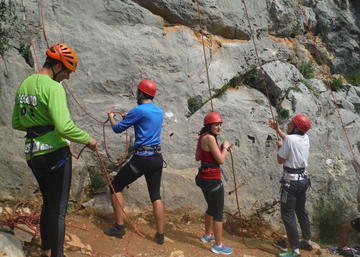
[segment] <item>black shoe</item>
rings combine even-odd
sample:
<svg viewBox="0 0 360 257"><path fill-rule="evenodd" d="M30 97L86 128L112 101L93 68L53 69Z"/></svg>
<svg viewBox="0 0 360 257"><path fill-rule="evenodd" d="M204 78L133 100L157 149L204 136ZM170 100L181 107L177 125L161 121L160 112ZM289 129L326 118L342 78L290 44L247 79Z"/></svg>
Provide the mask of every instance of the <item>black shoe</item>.
<svg viewBox="0 0 360 257"><path fill-rule="evenodd" d="M284 252L288 251L288 247L287 242L286 240L278 240L274 242L273 245L274 246L280 250Z"/></svg>
<svg viewBox="0 0 360 257"><path fill-rule="evenodd" d="M156 233L155 236L155 241L159 244L161 245L164 244L164 234Z"/></svg>
<svg viewBox="0 0 360 257"><path fill-rule="evenodd" d="M313 247L306 241L301 241L300 244L300 249L302 249L308 251L312 251L313 249Z"/></svg>
<svg viewBox="0 0 360 257"><path fill-rule="evenodd" d="M104 232L106 235L115 237L122 238L125 234L125 230L124 225L113 224L112 227L108 228L109 229L104 230Z"/></svg>

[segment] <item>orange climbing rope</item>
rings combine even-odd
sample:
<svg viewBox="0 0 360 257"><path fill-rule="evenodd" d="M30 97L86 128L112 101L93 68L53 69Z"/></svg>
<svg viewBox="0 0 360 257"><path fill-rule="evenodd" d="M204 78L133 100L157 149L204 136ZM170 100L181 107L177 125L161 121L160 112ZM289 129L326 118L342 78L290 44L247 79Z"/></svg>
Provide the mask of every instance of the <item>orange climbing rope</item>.
<svg viewBox="0 0 360 257"><path fill-rule="evenodd" d="M121 165L122 163L126 161L128 153L128 151L125 151L125 154L121 162L118 160L119 161L114 161L112 157L110 156L106 142L105 131L105 125L110 121L109 118L104 122L103 123L103 139L105 151L109 161L113 164L117 165ZM128 141L127 131L125 131L126 135L125 149L127 149L129 148ZM112 113L116 113L122 115L120 116L125 117L125 114L122 112L116 111L112 111Z"/></svg>
<svg viewBox="0 0 360 257"><path fill-rule="evenodd" d="M100 124L103 124L104 127L107 122L107 120L104 122L99 120L94 116L79 102L66 82L67 81L62 81L63 85L66 90L74 100L77 104L83 111L83 112L95 121ZM44 16L43 0L38 0L38 4L40 19L40 26L43 33L44 39L48 48L50 45L47 36L45 27ZM125 152L124 156L127 156L128 152L128 134L126 130L125 133ZM119 165L123 162L114 162L111 158L108 152L106 143L104 143L106 153L108 158L111 163ZM73 156L78 159L79 159L85 147L81 149L81 150L77 156ZM106 137L105 133L105 129L103 129L103 136L104 142ZM33 47L35 55L36 53L35 44L32 44L34 48Z"/></svg>
<svg viewBox="0 0 360 257"><path fill-rule="evenodd" d="M250 31L250 35L252 40L255 51L256 58L257 62L257 65L260 70L264 72L262 67L258 52L258 50L255 39L253 30L251 25L249 16L247 6L244 0L242 0L242 4L243 2L246 17ZM272 118L274 121L276 120L274 114L270 100L270 96L268 87L266 83L265 84L265 89L269 107L271 114Z"/></svg>
<svg viewBox="0 0 360 257"><path fill-rule="evenodd" d="M82 109L84 113L90 117L95 121L100 124L102 124L103 130L103 137L104 147L106 154L108 158L111 163L119 166L126 160L126 156L128 155L129 144L128 143L128 133L129 132L125 131L125 148L124 157L122 161L113 161L113 158L110 156L106 142L106 139L105 126L109 120L101 121L96 118L89 112L87 110L77 99L74 95L73 93L67 85L65 81L64 80L63 84L67 91L71 96L80 108ZM76 158L79 159L80 156L85 147L80 151L80 152ZM117 113L122 114L121 112L115 111L113 112Z"/></svg>
<svg viewBox="0 0 360 257"><path fill-rule="evenodd" d="M120 206L120 207L125 219L127 219L127 215L121 204L121 202L111 182L111 179L107 168L103 160L98 151L97 149L95 152L96 157L97 157L100 164L101 165L104 172L104 175L108 184L110 187L111 191L115 196ZM139 236L144 237L144 235L140 232L137 229L135 225L128 221L132 228Z"/></svg>
<svg viewBox="0 0 360 257"><path fill-rule="evenodd" d="M206 72L207 80L208 84L209 96L211 106L211 110L214 111L214 109L212 99L211 87L209 74L208 65L206 54L205 46L203 29L202 27L200 9L199 4L199 0L196 0L197 6L198 15L200 32L201 36L203 52L204 59Z"/></svg>
<svg viewBox="0 0 360 257"><path fill-rule="evenodd" d="M105 165L104 161L96 149L95 154L103 170L103 174L112 192L115 196L118 202L125 219L127 219L127 215L121 204L121 202L112 185L108 170ZM40 17L40 23L44 38L48 47L49 47L49 43L46 32L45 28L44 17L43 5L42 0L38 0L39 13ZM103 123L103 127L108 121L102 122L97 119L88 112L78 101L69 88L65 82L64 86L70 94L75 101L86 114L94 120L99 123ZM144 236L136 227L133 223L128 220L128 222L132 228L135 233L144 238ZM39 61L36 55L36 50L35 45L33 42L32 45L36 60L38 66L39 68ZM126 248L126 255L135 257L136 256L128 251L129 241ZM76 158L78 159L83 151L87 147L84 146ZM127 152L128 146L127 133L126 134L126 154ZM104 140L104 145L105 143L105 131L103 134ZM105 145L105 149L109 157L106 145ZM25 23L26 21L26 14L24 14ZM32 38L29 39L32 40Z"/></svg>
<svg viewBox="0 0 360 257"><path fill-rule="evenodd" d="M196 0L197 6L198 15L199 19L199 24L202 41L202 44L204 56L205 66L208 84L209 92L209 97L211 105L211 110L214 111L213 103L212 102L211 87L209 73L208 69L208 65L206 55L205 46L201 21L201 17L199 5L199 0ZM235 192L236 197L236 201L239 215L241 214L240 210L240 206L238 196L238 191L235 173L234 161L232 153L231 148L229 149L231 160L232 173L234 181L234 190L231 192Z"/></svg>

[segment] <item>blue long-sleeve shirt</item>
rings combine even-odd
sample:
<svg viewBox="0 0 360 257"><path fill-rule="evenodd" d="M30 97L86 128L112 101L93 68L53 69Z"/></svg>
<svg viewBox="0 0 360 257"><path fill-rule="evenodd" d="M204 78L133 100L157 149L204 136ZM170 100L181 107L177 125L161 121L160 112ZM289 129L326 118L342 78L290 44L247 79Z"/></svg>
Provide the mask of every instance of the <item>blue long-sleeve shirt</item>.
<svg viewBox="0 0 360 257"><path fill-rule="evenodd" d="M161 145L161 138L160 140L164 113L162 109L152 102L144 104L138 105L131 110L125 117L124 119L113 126L112 128L115 133L120 133L132 126L134 126L135 134L135 148L140 146L151 145Z"/></svg>

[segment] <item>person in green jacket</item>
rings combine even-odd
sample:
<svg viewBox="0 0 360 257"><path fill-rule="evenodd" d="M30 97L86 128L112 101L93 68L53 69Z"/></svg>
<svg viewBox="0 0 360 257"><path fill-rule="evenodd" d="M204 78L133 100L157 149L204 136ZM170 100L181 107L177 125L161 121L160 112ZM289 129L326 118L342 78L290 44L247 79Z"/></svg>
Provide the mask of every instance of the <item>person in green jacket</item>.
<svg viewBox="0 0 360 257"><path fill-rule="evenodd" d="M41 249L41 257L64 257L63 251L65 230L65 218L71 181L72 167L72 162L67 140L86 145L94 152L97 148L96 140L75 125L71 119L67 104L66 92L60 82L69 78L71 73L75 71L78 59L74 51L64 44L57 44L48 48L46 52L47 57L45 63L38 73L28 76L21 84L16 93L12 119L12 128L27 132L25 143L25 155L27 162L39 185L43 200L43 204L40 219Z"/></svg>

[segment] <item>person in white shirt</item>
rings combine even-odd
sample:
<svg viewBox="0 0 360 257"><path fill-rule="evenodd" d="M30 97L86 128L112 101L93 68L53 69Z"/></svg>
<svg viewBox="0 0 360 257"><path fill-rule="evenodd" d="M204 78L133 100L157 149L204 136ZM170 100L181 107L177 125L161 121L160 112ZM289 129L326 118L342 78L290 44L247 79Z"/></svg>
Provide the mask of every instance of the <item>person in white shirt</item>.
<svg viewBox="0 0 360 257"><path fill-rule="evenodd" d="M270 120L269 127L275 130L281 138L275 142L279 148L277 155L277 162L283 165L283 175L280 181L281 185L282 183L280 200L281 204L281 214L285 227L290 247L289 251L279 254L280 257L287 257L300 256L300 248L307 250L312 250L310 226L308 215L305 209L306 196L306 192L310 185L310 181L307 170L310 144L308 135L306 133L311 127L311 122L308 117L301 115L296 115L290 119L287 125L287 134L282 131L276 121ZM304 241L300 242L296 222L296 216L299 222Z"/></svg>

